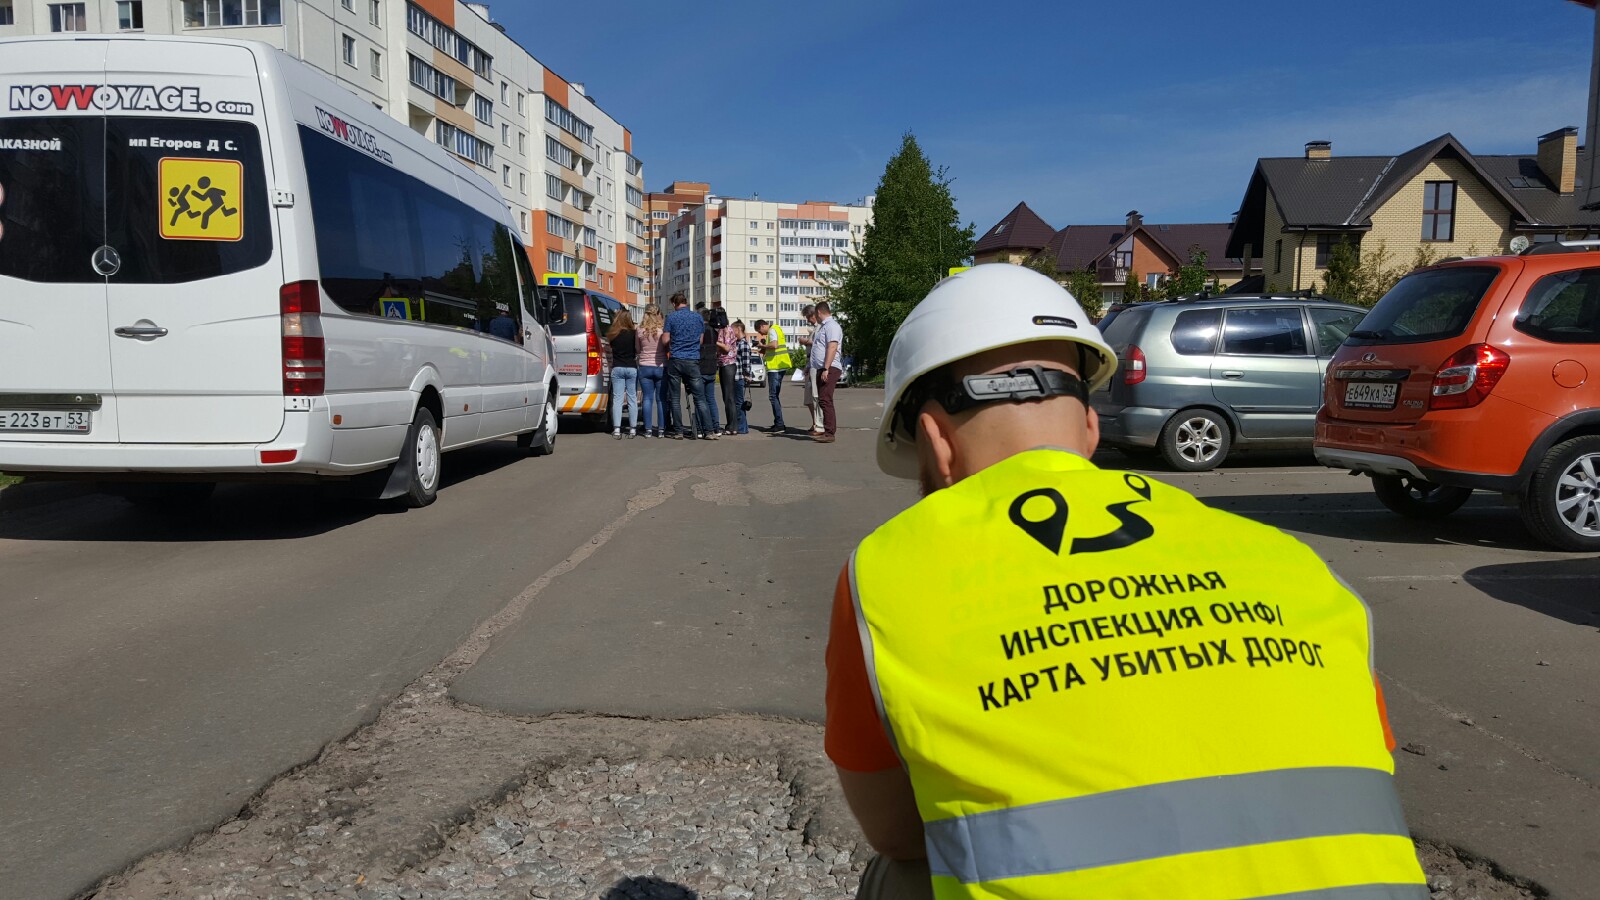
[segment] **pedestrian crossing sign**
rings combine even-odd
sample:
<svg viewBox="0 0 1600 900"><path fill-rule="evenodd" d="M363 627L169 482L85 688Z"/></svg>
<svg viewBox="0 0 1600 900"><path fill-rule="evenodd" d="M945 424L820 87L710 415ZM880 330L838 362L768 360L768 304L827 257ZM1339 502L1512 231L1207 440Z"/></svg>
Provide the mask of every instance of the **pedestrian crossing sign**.
<svg viewBox="0 0 1600 900"><path fill-rule="evenodd" d="M410 302L408 298L385 298L380 300L380 310L382 318L407 320L411 319Z"/></svg>
<svg viewBox="0 0 1600 900"><path fill-rule="evenodd" d="M159 161L159 187L163 202L159 203L160 234L165 240L238 241L242 239L244 225L242 164L236 160L181 158L166 157Z"/></svg>
<svg viewBox="0 0 1600 900"><path fill-rule="evenodd" d="M576 273L547 273L544 277L544 285L549 286L571 287L575 288L579 286L579 275Z"/></svg>

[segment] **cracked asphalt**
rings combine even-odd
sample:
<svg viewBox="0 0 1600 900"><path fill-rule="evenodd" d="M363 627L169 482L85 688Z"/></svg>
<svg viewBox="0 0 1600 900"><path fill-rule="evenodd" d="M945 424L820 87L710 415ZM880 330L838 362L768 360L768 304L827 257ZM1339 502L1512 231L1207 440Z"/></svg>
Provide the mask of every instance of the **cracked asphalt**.
<svg viewBox="0 0 1600 900"><path fill-rule="evenodd" d="M435 506L403 514L302 489L225 487L200 515L164 518L66 485L25 485L0 492L1 635L0 767L0 897L296 896L314 891L378 897L445 896L469 872L442 861L494 827L496 849L521 821L494 811L557 773L575 773L598 757L615 764L718 767L742 759L777 785L773 824L809 850L782 863L843 885L863 856L820 750L823 651L832 584L853 542L914 499L913 487L878 475L868 452L879 392L840 391L844 433L834 446L757 435L700 444L567 433L555 457L528 460L504 443L446 456L447 484ZM1429 850L1442 896L1501 897L1508 877L1561 897L1592 897L1600 867L1592 836L1600 831L1600 721L1590 703L1600 666L1600 563L1534 548L1511 512L1482 497L1444 524L1391 519L1359 482L1291 457L1245 458L1209 475L1153 474L1228 508L1300 534L1370 599L1377 622L1379 663L1398 737L1402 795L1417 833L1499 870ZM641 877L692 886L704 896L741 896L752 887L698 872L632 872L622 863L584 875L586 896L658 896Z"/></svg>

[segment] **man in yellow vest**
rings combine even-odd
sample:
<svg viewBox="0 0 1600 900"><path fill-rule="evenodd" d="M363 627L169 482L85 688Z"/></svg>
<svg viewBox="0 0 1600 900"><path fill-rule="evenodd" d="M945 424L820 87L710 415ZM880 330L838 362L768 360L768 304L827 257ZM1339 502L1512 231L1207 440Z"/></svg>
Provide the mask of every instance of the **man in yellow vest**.
<svg viewBox="0 0 1600 900"><path fill-rule="evenodd" d="M774 435L783 434L786 430L780 395L783 383L793 366L784 330L776 323L770 323L765 320L757 320L756 329L761 336L760 345L764 353L767 385L774 423L769 433Z"/></svg>
<svg viewBox="0 0 1600 900"><path fill-rule="evenodd" d="M862 540L839 582L828 654L826 746L852 810L875 850L860 897L1063 898L1426 900L1428 893L1392 783L1392 746L1372 665L1371 624L1365 605L1306 546L1278 530L1214 509L1154 478L1097 469L1090 461L1099 428L1087 398L1112 378L1116 357L1074 299L1050 279L1019 266L991 263L942 280L902 324L889 352L876 458L890 475L919 479L925 498Z"/></svg>

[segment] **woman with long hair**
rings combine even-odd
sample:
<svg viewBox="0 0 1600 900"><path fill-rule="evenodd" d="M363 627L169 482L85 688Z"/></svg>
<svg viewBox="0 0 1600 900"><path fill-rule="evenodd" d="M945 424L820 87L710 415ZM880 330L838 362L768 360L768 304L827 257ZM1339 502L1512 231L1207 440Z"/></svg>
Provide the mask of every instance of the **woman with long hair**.
<svg viewBox="0 0 1600 900"><path fill-rule="evenodd" d="M664 317L658 305L653 303L646 305L642 323L638 329L636 339L638 350L638 375L643 394L643 409L642 424L648 437L661 438L664 426L665 405L663 394L665 381L664 350L661 339L664 323Z"/></svg>
<svg viewBox="0 0 1600 900"><path fill-rule="evenodd" d="M625 308L618 312L606 336L612 348L611 393L610 403L614 437L619 440L624 436L621 425L624 403L628 407L631 426L629 438L637 436L640 424L639 397L639 355L638 338L630 312Z"/></svg>

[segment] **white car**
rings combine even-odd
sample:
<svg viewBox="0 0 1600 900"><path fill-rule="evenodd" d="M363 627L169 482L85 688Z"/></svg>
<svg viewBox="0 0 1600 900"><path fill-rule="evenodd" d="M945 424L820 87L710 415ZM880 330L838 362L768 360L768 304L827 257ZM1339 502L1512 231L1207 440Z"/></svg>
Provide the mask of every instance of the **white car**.
<svg viewBox="0 0 1600 900"><path fill-rule="evenodd" d="M442 451L511 436L540 453L554 448L558 380L546 322L563 314L536 299L533 271L508 209L493 187L432 142L385 115L302 62L261 43L163 36L60 37L0 39L0 348L0 471L46 478L171 482L202 497L216 481L347 478L368 473L375 492L419 507L435 499Z"/></svg>

